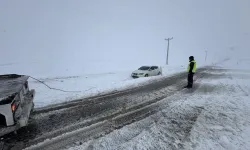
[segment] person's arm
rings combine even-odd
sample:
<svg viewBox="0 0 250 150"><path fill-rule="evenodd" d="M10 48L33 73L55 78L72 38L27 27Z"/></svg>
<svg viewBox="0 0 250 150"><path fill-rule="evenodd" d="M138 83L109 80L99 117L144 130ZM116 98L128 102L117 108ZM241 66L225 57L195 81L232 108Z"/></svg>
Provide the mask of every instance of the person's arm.
<svg viewBox="0 0 250 150"><path fill-rule="evenodd" d="M194 66L194 62L191 62L190 65L189 73L193 73L192 72Z"/></svg>

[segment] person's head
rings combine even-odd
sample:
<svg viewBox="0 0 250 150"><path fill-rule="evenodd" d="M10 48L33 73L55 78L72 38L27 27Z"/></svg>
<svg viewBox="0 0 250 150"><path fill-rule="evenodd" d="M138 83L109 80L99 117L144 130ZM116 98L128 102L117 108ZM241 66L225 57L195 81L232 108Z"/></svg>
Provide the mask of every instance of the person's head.
<svg viewBox="0 0 250 150"><path fill-rule="evenodd" d="M189 59L189 61L193 61L194 60L194 56L190 56Z"/></svg>

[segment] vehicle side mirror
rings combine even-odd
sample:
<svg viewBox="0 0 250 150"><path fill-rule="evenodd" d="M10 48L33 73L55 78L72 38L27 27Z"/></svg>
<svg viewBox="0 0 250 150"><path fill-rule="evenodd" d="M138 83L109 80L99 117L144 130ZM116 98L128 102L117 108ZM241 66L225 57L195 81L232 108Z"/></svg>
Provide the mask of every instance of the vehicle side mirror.
<svg viewBox="0 0 250 150"><path fill-rule="evenodd" d="M149 69L149 71L152 71L152 69Z"/></svg>

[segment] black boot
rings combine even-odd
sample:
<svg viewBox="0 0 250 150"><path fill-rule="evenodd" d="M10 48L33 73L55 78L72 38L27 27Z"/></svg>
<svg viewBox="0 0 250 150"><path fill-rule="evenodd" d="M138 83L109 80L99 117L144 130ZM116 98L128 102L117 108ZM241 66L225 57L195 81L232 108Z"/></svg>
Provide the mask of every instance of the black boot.
<svg viewBox="0 0 250 150"><path fill-rule="evenodd" d="M191 84L192 85L188 85L187 88L190 89L194 86Z"/></svg>

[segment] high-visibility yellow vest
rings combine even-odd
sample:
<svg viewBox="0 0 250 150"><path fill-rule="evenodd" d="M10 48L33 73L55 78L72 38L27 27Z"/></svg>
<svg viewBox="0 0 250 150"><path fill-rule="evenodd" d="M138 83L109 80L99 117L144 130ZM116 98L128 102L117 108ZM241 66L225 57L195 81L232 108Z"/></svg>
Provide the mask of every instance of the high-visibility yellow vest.
<svg viewBox="0 0 250 150"><path fill-rule="evenodd" d="M187 69L187 72L189 72L190 68L190 63L193 62L194 64L192 71L194 74L196 71L196 61L194 60L190 62Z"/></svg>

